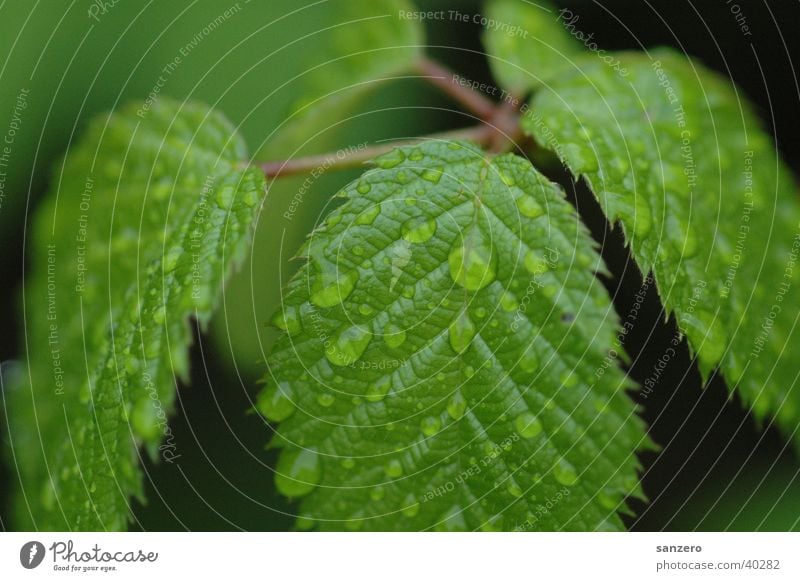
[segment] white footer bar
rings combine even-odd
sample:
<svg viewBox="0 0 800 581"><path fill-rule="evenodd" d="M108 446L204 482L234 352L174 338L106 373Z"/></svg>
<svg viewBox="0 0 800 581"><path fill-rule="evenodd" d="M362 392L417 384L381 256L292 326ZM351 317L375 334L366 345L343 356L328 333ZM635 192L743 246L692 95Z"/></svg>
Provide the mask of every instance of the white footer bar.
<svg viewBox="0 0 800 581"><path fill-rule="evenodd" d="M231 581L247 576L268 579L324 579L328 581L384 581L416 579L484 580L513 574L515 579L575 578L579 575L625 580L685 578L708 579L800 579L800 535L787 533L322 533L0 533L0 579L105 579L122 580L163 579L195 574L230 575Z"/></svg>

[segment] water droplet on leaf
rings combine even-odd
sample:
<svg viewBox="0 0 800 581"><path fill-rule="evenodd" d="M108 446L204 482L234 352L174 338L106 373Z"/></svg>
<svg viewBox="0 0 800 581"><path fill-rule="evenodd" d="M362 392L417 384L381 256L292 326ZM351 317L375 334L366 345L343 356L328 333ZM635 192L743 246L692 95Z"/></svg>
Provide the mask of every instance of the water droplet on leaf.
<svg viewBox="0 0 800 581"><path fill-rule="evenodd" d="M355 224L360 225L372 225L381 212L381 205L376 204L366 209L359 213L355 220Z"/></svg>
<svg viewBox="0 0 800 581"><path fill-rule="evenodd" d="M495 280L496 276L496 262L490 246L479 229L474 228L458 241L449 254L448 261L451 275L454 281L468 290L475 291L482 289Z"/></svg>
<svg viewBox="0 0 800 581"><path fill-rule="evenodd" d="M420 425L422 431L425 436L430 437L435 435L441 428L441 422L439 418L431 416L423 419Z"/></svg>
<svg viewBox="0 0 800 581"><path fill-rule="evenodd" d="M391 376L387 376L381 378L376 382L368 387L366 394L366 398L368 401L373 403L382 401L388 393L391 388Z"/></svg>
<svg viewBox="0 0 800 581"><path fill-rule="evenodd" d="M227 210L233 205L235 194L235 188L231 186L222 186L218 191L215 198L217 204L220 209Z"/></svg>
<svg viewBox="0 0 800 581"><path fill-rule="evenodd" d="M406 341L407 335L406 331L394 324L390 323L385 327L383 332L384 336L384 341L389 348L398 348Z"/></svg>
<svg viewBox="0 0 800 581"><path fill-rule="evenodd" d="M371 331L359 325L354 325L345 328L338 333L334 340L333 346L326 350L326 356L329 361L335 365L342 366L347 366L358 360L363 354L370 342L372 337Z"/></svg>
<svg viewBox="0 0 800 581"><path fill-rule="evenodd" d="M285 420L293 414L296 408L292 400L292 390L288 383L282 383L278 385L271 385L260 392L257 401L256 406L263 416L272 421L279 422Z"/></svg>
<svg viewBox="0 0 800 581"><path fill-rule="evenodd" d="M438 184L444 172L443 168L434 168L432 169L427 169L422 172L421 177L425 180L435 184Z"/></svg>
<svg viewBox="0 0 800 581"><path fill-rule="evenodd" d="M302 331L302 325L298 307L285 307L282 312L280 311L275 314L271 321L276 327L286 332L291 336L295 336Z"/></svg>
<svg viewBox="0 0 800 581"><path fill-rule="evenodd" d="M500 300L500 304L502 309L507 312L512 312L518 309L519 305L518 303L512 294L508 292L504 292L501 296Z"/></svg>
<svg viewBox="0 0 800 581"><path fill-rule="evenodd" d="M530 195L524 195L516 199L516 204L519 211L522 215L531 218L536 218L542 216L545 212L541 205Z"/></svg>
<svg viewBox="0 0 800 581"><path fill-rule="evenodd" d="M435 219L416 218L406 221L402 226L402 238L408 242L419 244L426 242L435 234L437 227Z"/></svg>
<svg viewBox="0 0 800 581"><path fill-rule="evenodd" d="M335 401L334 395L329 393L324 393L317 396L317 401L320 405L324 407L328 407L332 406Z"/></svg>
<svg viewBox="0 0 800 581"><path fill-rule="evenodd" d="M381 169L390 169L397 166L405 160L405 153L400 149L395 149L377 158L375 162Z"/></svg>
<svg viewBox="0 0 800 581"><path fill-rule="evenodd" d="M313 291L310 297L311 302L320 308L332 307L339 304L347 298L352 292L359 277L357 270L353 270L345 274L336 275L336 273L320 273L314 282Z"/></svg>
<svg viewBox="0 0 800 581"><path fill-rule="evenodd" d="M525 412L517 417L514 423L515 428L518 434L524 438L534 438L542 432L542 425L538 418L533 413Z"/></svg>
<svg viewBox="0 0 800 581"><path fill-rule="evenodd" d="M553 474L557 482L565 486L574 486L578 481L578 476L574 467L567 460L562 458L553 466Z"/></svg>
<svg viewBox="0 0 800 581"><path fill-rule="evenodd" d="M319 484L321 477L321 464L318 454L312 450L300 449L284 450L281 455L276 468L275 483L276 488L284 495L291 498L299 497L309 494Z"/></svg>
<svg viewBox="0 0 800 581"><path fill-rule="evenodd" d="M410 493L406 498L404 502L404 507L401 512L405 516L409 518L413 518L418 514L420 509L420 505L418 501L413 497Z"/></svg>
<svg viewBox="0 0 800 581"><path fill-rule="evenodd" d="M451 347L458 353L464 352L470 345L476 334L476 328L470 318L466 309L463 309L449 326L449 338Z"/></svg>
<svg viewBox="0 0 800 581"><path fill-rule="evenodd" d="M465 413L467 405L465 400L460 392L456 392L450 399L447 405L447 412L453 420L459 420Z"/></svg>
<svg viewBox="0 0 800 581"><path fill-rule="evenodd" d="M178 264L179 260L183 254L183 248L179 246L175 246L168 251L165 256L163 264L165 272L171 272L175 270Z"/></svg>
<svg viewBox="0 0 800 581"><path fill-rule="evenodd" d="M402 465L400 461L395 458L387 463L385 467L385 471L386 475L390 478L397 478L403 475L404 470Z"/></svg>

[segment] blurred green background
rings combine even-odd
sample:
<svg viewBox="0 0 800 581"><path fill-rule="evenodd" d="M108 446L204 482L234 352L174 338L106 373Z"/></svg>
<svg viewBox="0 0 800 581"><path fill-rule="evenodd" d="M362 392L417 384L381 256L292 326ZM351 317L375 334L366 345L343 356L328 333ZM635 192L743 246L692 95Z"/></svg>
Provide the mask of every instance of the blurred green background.
<svg viewBox="0 0 800 581"><path fill-rule="evenodd" d="M240 129L254 153L299 105L350 83L334 60L371 42L368 28L348 24L343 0L258 0L134 1L7 0L0 4L0 133L9 125L19 93L27 89L26 106L13 142L0 204L0 362L22 359L23 323L18 306L25 266L26 225L47 187L53 168L92 116L134 99L143 101L154 88L164 69L199 32L222 13L238 5L235 13L194 47L163 83L162 95L203 101L221 109ZM136 507L137 527L146 530L283 530L291 527L293 506L274 491L270 469L275 454L264 448L270 432L258 415L248 414L271 337L265 323L279 301L280 285L295 269L291 257L318 220L329 210L333 194L356 174L346 172L327 175L315 181L289 228L279 220L304 178L282 180L273 186L260 219L251 258L226 290L223 305L207 335L196 338L192 383L180 390L173 428L183 456L180 466L147 465L148 505ZM686 350L671 363L662 385L643 412L664 452L645 455L644 485L652 504L635 506L628 523L635 529L768 530L800 529L799 460L782 433L757 426L717 378L704 390ZM799 93L792 60L800 55L792 24L800 21L800 4L739 1L754 35L745 38L725 2L708 2L699 7L685 0L593 2L558 2L581 15L582 29L594 31L601 46L618 49L670 44L695 56L735 80L756 103L795 172L800 164L800 122L796 114ZM426 134L470 123L451 103L417 79L381 83L350 105L352 118L329 120L299 150L303 153L327 151L361 143ZM468 78L489 82L488 66L481 52L479 25L443 21L427 21L429 52ZM645 378L675 329L660 318L657 297L651 291L630 345L640 345L633 378ZM603 252L617 278L608 284L622 313L628 310L640 282L625 264L627 255L618 239ZM423 8L480 12L480 1L430 0L417 3ZM0 529L8 528L8 483L14 478L13 468L4 466L0 475ZM595 236L610 235L601 215L586 216ZM266 153L299 144L273 142ZM573 199L588 199L579 187Z"/></svg>

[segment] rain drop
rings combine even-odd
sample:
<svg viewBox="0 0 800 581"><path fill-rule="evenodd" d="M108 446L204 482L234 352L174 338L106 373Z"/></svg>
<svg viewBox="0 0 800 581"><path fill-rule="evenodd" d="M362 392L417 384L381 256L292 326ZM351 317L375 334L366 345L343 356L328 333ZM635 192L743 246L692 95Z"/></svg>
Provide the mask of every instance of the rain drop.
<svg viewBox="0 0 800 581"><path fill-rule="evenodd" d="M279 460L276 468L275 483L276 488L284 495L291 498L299 497L309 494L319 483L321 479L321 468L318 454L311 450L295 449L284 451Z"/></svg>
<svg viewBox="0 0 800 581"><path fill-rule="evenodd" d="M565 486L574 486L578 481L578 476L574 467L565 459L561 459L553 468L553 473L556 481Z"/></svg>
<svg viewBox="0 0 800 581"><path fill-rule="evenodd" d="M183 254L183 248L179 246L176 246L172 248L165 254L163 264L165 272L171 272L175 270L178 264L179 260Z"/></svg>
<svg viewBox="0 0 800 581"><path fill-rule="evenodd" d="M538 418L533 413L525 412L517 417L514 423L515 429L520 436L527 439L534 438L542 432L542 425Z"/></svg>
<svg viewBox="0 0 800 581"><path fill-rule="evenodd" d="M408 495L404 501L405 507L401 511L403 515L409 518L413 518L418 514L420 509L420 505L418 501L412 495Z"/></svg>
<svg viewBox="0 0 800 581"><path fill-rule="evenodd" d="M402 238L408 242L419 244L426 242L435 234L437 227L435 219L415 218L407 221L402 225Z"/></svg>
<svg viewBox="0 0 800 581"><path fill-rule="evenodd" d="M450 344L456 353L461 353L467 350L476 334L476 328L470 318L466 309L463 309L449 326L449 336Z"/></svg>
<svg viewBox="0 0 800 581"><path fill-rule="evenodd" d="M371 332L362 326L354 325L345 328L339 332L335 338L333 346L326 350L326 356L329 361L335 365L342 366L347 366L358 360L363 354L370 342L372 337Z"/></svg>
<svg viewBox="0 0 800 581"><path fill-rule="evenodd" d="M296 408L292 400L292 392L288 383L284 383L277 385L272 385L261 391L257 400L256 406L263 416L272 421L279 422L285 420L293 414Z"/></svg>
<svg viewBox="0 0 800 581"><path fill-rule="evenodd" d="M404 470L402 465L399 460L393 459L387 463L385 467L385 471L386 475L390 478L397 478L403 475Z"/></svg>
<svg viewBox="0 0 800 581"><path fill-rule="evenodd" d="M311 302L320 308L332 307L339 304L347 298L352 292L358 279L358 271L354 270L345 274L337 276L333 275L320 274L315 281L313 287L313 291L310 297Z"/></svg>
<svg viewBox="0 0 800 581"><path fill-rule="evenodd" d="M153 313L153 319L156 324L160 325L164 323L166 316L166 308L164 305L160 305Z"/></svg>
<svg viewBox="0 0 800 581"><path fill-rule="evenodd" d="M439 418L431 416L426 418L422 420L420 426L422 431L425 436L430 437L434 436L440 430L441 426L441 422Z"/></svg>
<svg viewBox="0 0 800 581"><path fill-rule="evenodd" d="M329 393L324 393L317 396L317 403L323 407L328 407L332 406L335 401L334 395Z"/></svg>
<svg viewBox="0 0 800 581"><path fill-rule="evenodd" d="M548 261L538 255L535 251L531 250L524 256L524 265L527 271L532 274L539 274L547 272L550 268Z"/></svg>
<svg viewBox="0 0 800 581"><path fill-rule="evenodd" d="M383 335L384 333L383 339L387 346L391 348L398 348L406 341L407 335L406 331L394 324L390 323L384 328Z"/></svg>
<svg viewBox="0 0 800 581"><path fill-rule="evenodd" d="M454 420L459 420L465 413L467 406L466 402L460 392L456 392L449 400L447 406L447 411L450 417Z"/></svg>
<svg viewBox="0 0 800 581"><path fill-rule="evenodd" d="M425 180L435 184L438 184L444 172L443 168L433 168L431 169L427 169L422 172L421 177Z"/></svg>
<svg viewBox="0 0 800 581"><path fill-rule="evenodd" d="M376 204L366 209L359 213L355 220L355 224L360 225L372 225L381 212L381 206Z"/></svg>
<svg viewBox="0 0 800 581"><path fill-rule="evenodd" d="M397 166L405 160L405 153L400 149L395 149L377 158L375 162L381 169L390 169Z"/></svg>
<svg viewBox="0 0 800 581"><path fill-rule="evenodd" d="M513 295L508 292L504 292L501 296L500 300L500 304L502 309L507 312L512 312L518 309L519 305L517 301Z"/></svg>
<svg viewBox="0 0 800 581"><path fill-rule="evenodd" d="M391 376L387 376L380 379L368 388L366 394L366 399L370 402L376 403L383 400L391 388Z"/></svg>
<svg viewBox="0 0 800 581"><path fill-rule="evenodd" d="M489 245L485 241L479 229L474 228L458 243L454 246L449 255L448 260L451 276L455 282L470 291L477 291L489 285L496 277L496 268L494 256Z"/></svg>
<svg viewBox="0 0 800 581"><path fill-rule="evenodd" d="M286 332L291 336L295 336L302 331L301 321L298 307L285 307L282 311L278 311L273 317L271 321L278 328Z"/></svg>
<svg viewBox="0 0 800 581"><path fill-rule="evenodd" d="M235 189L231 186L222 186L218 191L215 198L217 204L220 209L227 210L233 205L235 194Z"/></svg>
<svg viewBox="0 0 800 581"><path fill-rule="evenodd" d="M519 211L522 215L531 218L536 218L545 214L544 210L540 204L530 195L524 195L516 199L516 204Z"/></svg>

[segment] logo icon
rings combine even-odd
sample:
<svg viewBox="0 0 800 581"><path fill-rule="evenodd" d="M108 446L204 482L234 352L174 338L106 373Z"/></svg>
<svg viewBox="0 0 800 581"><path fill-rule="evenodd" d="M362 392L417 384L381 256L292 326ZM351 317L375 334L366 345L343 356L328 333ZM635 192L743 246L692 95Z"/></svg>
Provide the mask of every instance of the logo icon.
<svg viewBox="0 0 800 581"><path fill-rule="evenodd" d="M23 567L27 569L33 569L40 565L45 556L45 548L43 544L37 541L30 541L23 545L20 551L20 561Z"/></svg>

